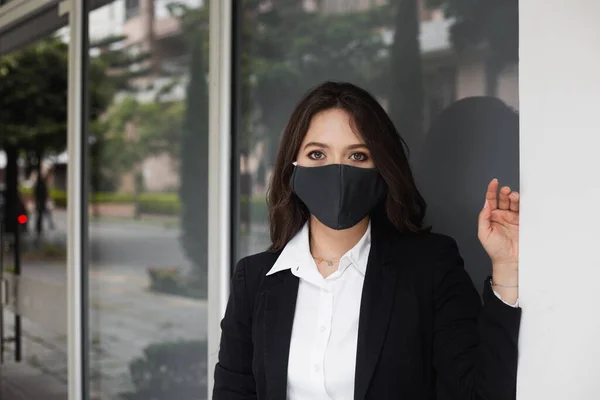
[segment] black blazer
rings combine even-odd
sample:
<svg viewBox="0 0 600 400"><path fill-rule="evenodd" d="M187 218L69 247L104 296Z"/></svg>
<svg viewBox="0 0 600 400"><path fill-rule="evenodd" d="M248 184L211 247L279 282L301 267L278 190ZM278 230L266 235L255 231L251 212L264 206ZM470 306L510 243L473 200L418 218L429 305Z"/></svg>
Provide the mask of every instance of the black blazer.
<svg viewBox="0 0 600 400"><path fill-rule="evenodd" d="M363 289L359 321L355 383L355 399L383 400L388 399L425 400L438 399L438 385L458 400L508 400L516 398L517 347L521 310L506 305L493 294L488 280L485 284L483 308L478 294L465 270L455 242L448 237L431 233L403 234L372 223L372 241ZM265 252L240 260L233 276L231 294L223 321L219 360L216 366L213 400L286 399L288 355L299 281L288 269L266 277L280 253Z"/></svg>

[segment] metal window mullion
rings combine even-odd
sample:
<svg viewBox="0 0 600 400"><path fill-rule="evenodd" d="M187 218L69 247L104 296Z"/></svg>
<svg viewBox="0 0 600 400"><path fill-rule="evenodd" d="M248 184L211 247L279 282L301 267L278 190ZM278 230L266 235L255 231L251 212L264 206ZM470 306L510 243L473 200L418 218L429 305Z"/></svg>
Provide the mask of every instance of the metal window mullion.
<svg viewBox="0 0 600 400"><path fill-rule="evenodd" d="M60 7L61 13L68 12L70 33L69 40L68 104L67 150L68 154L67 221L67 263L68 365L68 400L84 400L88 398L87 349L87 265L86 258L87 236L86 164L87 142L87 103L86 99L87 71L87 9L85 0L66 0Z"/></svg>
<svg viewBox="0 0 600 400"><path fill-rule="evenodd" d="M220 336L220 321L224 313L229 293L231 244L231 150L232 80L231 72L232 48L232 0L210 0L209 41L209 198L208 241L208 302L208 398L212 398L213 373L217 358Z"/></svg>

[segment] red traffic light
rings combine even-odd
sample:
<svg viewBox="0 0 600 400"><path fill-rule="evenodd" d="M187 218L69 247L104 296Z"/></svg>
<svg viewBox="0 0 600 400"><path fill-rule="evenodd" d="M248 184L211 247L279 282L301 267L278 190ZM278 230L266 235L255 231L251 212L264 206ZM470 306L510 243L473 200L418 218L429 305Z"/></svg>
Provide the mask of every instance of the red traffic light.
<svg viewBox="0 0 600 400"><path fill-rule="evenodd" d="M22 214L23 215L19 215L17 221L18 219L18 223L22 225L26 224L28 220L27 216Z"/></svg>

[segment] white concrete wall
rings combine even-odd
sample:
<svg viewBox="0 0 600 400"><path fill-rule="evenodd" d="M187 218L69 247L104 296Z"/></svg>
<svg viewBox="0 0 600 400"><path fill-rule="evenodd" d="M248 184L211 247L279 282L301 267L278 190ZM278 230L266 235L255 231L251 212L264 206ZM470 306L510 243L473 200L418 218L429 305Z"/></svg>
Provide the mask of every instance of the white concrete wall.
<svg viewBox="0 0 600 400"><path fill-rule="evenodd" d="M600 240L600 26L600 2L596 0L527 0L520 2L520 83L522 215L520 277L523 317L520 341L519 400L583 400L600 399Z"/></svg>

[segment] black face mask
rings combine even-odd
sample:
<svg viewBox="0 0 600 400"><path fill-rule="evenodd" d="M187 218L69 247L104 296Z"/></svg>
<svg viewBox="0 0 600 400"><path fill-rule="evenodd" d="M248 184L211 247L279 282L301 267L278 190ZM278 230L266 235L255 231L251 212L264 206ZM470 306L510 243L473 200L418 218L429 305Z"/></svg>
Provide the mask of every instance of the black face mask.
<svg viewBox="0 0 600 400"><path fill-rule="evenodd" d="M370 213L384 197L387 191L387 186L377 170L369 168L362 168L340 164L332 164L318 167L306 167L296 166L292 175L290 183L292 190L304 203L312 215L325 225L336 230L347 229L355 225Z"/></svg>

